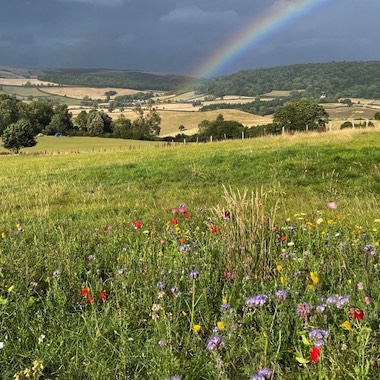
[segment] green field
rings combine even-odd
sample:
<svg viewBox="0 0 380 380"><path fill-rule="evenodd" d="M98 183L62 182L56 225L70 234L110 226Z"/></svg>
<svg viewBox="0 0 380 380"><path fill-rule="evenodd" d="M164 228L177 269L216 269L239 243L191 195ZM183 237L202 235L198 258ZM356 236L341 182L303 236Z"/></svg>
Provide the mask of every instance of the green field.
<svg viewBox="0 0 380 380"><path fill-rule="evenodd" d="M24 100L30 100L27 98L34 97L32 99L49 100L69 105L78 105L80 100L64 96L53 95L43 91L43 88L36 87L18 86L1 85L0 93L5 93L14 96L19 99Z"/></svg>
<svg viewBox="0 0 380 380"><path fill-rule="evenodd" d="M380 286L377 280L380 266L380 134L377 128L366 130L349 130L202 144L165 146L160 143L110 139L41 137L34 148L23 149L20 155L1 155L0 276L0 358L1 378L8 379L191 379L329 379L379 379L379 330Z"/></svg>

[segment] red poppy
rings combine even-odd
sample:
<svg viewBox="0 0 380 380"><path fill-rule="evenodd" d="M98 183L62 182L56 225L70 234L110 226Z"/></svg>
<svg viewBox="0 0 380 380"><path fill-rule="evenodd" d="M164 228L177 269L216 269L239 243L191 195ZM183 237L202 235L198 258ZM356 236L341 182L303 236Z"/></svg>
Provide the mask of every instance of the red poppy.
<svg viewBox="0 0 380 380"><path fill-rule="evenodd" d="M143 227L142 226L142 222L140 221L135 221L133 224L136 229L139 228Z"/></svg>
<svg viewBox="0 0 380 380"><path fill-rule="evenodd" d="M177 218L173 218L171 221L171 224L175 225L178 224L178 219Z"/></svg>
<svg viewBox="0 0 380 380"><path fill-rule="evenodd" d="M216 233L218 232L218 227L214 225L211 225L210 228L211 233L215 234Z"/></svg>
<svg viewBox="0 0 380 380"><path fill-rule="evenodd" d="M358 320L363 320L364 316L364 311L361 309L356 308L351 308L350 311L351 318L352 317Z"/></svg>
<svg viewBox="0 0 380 380"><path fill-rule="evenodd" d="M191 218L190 217L190 214L186 213L185 215L184 213L184 218L187 219Z"/></svg>
<svg viewBox="0 0 380 380"><path fill-rule="evenodd" d="M81 292L83 296L83 297L87 298L89 294L89 289L87 288L83 288L82 287Z"/></svg>
<svg viewBox="0 0 380 380"><path fill-rule="evenodd" d="M179 238L179 242L180 244L184 244L186 242L186 238Z"/></svg>
<svg viewBox="0 0 380 380"><path fill-rule="evenodd" d="M92 296L89 295L87 298L90 304L93 304L93 300Z"/></svg>
<svg viewBox="0 0 380 380"><path fill-rule="evenodd" d="M282 241L280 242L286 242L287 241L287 237L285 236L281 236L280 240Z"/></svg>
<svg viewBox="0 0 380 380"><path fill-rule="evenodd" d="M106 291L104 289L100 294L100 299L103 301L101 302L105 302L107 297Z"/></svg>
<svg viewBox="0 0 380 380"><path fill-rule="evenodd" d="M312 362L317 363L319 361L320 353L321 352L319 347L315 346L314 346L311 351L310 353L310 357L312 361Z"/></svg>

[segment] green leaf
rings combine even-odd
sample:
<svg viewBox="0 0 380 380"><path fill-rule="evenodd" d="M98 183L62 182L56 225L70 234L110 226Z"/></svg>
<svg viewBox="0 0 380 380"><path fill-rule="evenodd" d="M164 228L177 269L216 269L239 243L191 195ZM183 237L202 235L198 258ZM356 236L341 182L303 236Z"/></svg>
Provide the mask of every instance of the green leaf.
<svg viewBox="0 0 380 380"><path fill-rule="evenodd" d="M5 298L0 297L0 305L6 305L8 302L9 301Z"/></svg>

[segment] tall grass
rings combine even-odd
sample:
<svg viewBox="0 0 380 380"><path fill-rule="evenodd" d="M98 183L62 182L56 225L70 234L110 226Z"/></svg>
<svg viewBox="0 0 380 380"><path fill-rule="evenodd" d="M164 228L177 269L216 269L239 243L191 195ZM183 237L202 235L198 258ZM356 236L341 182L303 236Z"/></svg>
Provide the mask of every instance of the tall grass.
<svg viewBox="0 0 380 380"><path fill-rule="evenodd" d="M54 155L1 156L0 277L0 376L5 379L175 379L257 379L261 375L273 379L377 379L379 367L379 325L380 287L376 280L379 269L380 214L379 205L379 133L350 133L297 136L186 146L163 147L152 145L139 149L113 149Z"/></svg>

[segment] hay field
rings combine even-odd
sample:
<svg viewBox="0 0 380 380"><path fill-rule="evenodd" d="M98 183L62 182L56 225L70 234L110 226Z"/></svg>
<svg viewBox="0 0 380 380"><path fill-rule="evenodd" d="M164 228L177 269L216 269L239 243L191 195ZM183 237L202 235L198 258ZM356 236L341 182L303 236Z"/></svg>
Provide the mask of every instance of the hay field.
<svg viewBox="0 0 380 380"><path fill-rule="evenodd" d="M38 86L58 86L58 84L50 82L42 81L38 80L38 79L18 78L0 78L0 85L17 86L24 86L28 81L31 85Z"/></svg>
<svg viewBox="0 0 380 380"><path fill-rule="evenodd" d="M161 123L161 136L173 135L180 133L178 126L183 125L187 128L183 133L190 135L198 132L198 125L204 120L214 121L220 113L222 114L225 120L235 120L240 122L244 125L249 127L251 126L272 123L272 116L266 116L264 117L247 113L239 110L212 110L214 111L200 112L186 112L164 111L159 112L162 120Z"/></svg>
<svg viewBox="0 0 380 380"><path fill-rule="evenodd" d="M105 93L109 91L115 91L117 94L114 96L129 95L135 94L142 91L129 89L113 88L109 87L103 88L81 87L69 86L67 87L48 87L43 89L44 92L54 95L65 96L79 99L83 99L86 95L87 96L93 99L105 99L106 97Z"/></svg>

